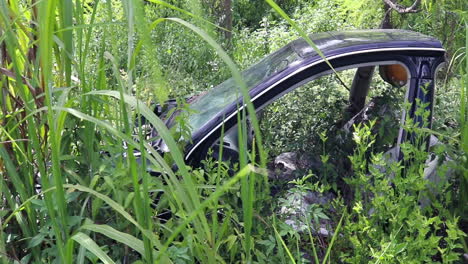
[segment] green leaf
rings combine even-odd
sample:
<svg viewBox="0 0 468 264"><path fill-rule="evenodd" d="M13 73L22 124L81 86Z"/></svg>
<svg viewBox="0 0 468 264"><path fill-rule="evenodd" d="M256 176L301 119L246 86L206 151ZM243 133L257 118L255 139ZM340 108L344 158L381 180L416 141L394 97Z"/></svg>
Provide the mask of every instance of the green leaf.
<svg viewBox="0 0 468 264"><path fill-rule="evenodd" d="M46 236L44 233L40 233L38 234L31 239L28 244L28 248L32 248L42 243L43 239L44 240Z"/></svg>
<svg viewBox="0 0 468 264"><path fill-rule="evenodd" d="M187 216L187 218L174 230L161 249L156 260L160 259L167 250L169 246L194 218L198 216L206 208L226 192L235 184L239 181L244 178L252 172L256 171L254 166L250 165L250 164L243 168L233 177L220 187L205 200L204 199L203 203Z"/></svg>
<svg viewBox="0 0 468 264"><path fill-rule="evenodd" d="M113 264L115 263L89 236L81 232L79 232L70 238L77 242L82 246L92 253L97 257L105 264Z"/></svg>
<svg viewBox="0 0 468 264"><path fill-rule="evenodd" d="M64 184L64 188L76 189L80 191L89 193L102 200L105 202L130 222L136 226L145 236L152 240L152 242L157 246L161 245L160 244L160 243L154 235L150 232L142 227L122 206L107 196L103 194L97 192L84 186L76 185Z"/></svg>
<svg viewBox="0 0 468 264"><path fill-rule="evenodd" d="M272 226L275 233L277 239L281 244L284 248L289 258L290 262L295 264L296 262L291 252L287 246L285 242L282 238L280 233L277 230L275 224L276 226L275 220L273 220L273 224Z"/></svg>
<svg viewBox="0 0 468 264"><path fill-rule="evenodd" d="M86 224L81 227L81 228L102 234L110 238L126 245L133 249L142 255L144 255L145 251L143 241L138 239L131 235L117 230L108 225Z"/></svg>
<svg viewBox="0 0 468 264"><path fill-rule="evenodd" d="M394 254L398 254L402 252L406 249L407 245L407 243L399 243L401 244L397 244L394 249Z"/></svg>
<svg viewBox="0 0 468 264"><path fill-rule="evenodd" d="M347 211L344 211L338 224L335 230L335 234L333 236L331 241L328 246L325 256L322 263L325 264L326 264L331 252L331 250L338 235L340 231L343 219L344 219L346 212Z"/></svg>

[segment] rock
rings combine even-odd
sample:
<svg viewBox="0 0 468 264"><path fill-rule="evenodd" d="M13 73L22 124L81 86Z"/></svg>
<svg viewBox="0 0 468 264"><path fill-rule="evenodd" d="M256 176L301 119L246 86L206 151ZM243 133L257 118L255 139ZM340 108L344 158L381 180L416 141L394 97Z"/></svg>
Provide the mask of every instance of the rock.
<svg viewBox="0 0 468 264"><path fill-rule="evenodd" d="M322 165L322 164L319 158L315 158L296 152L285 152L277 156L274 161L273 168L271 168L274 172L273 174L269 174L271 178L285 180L293 180L295 175L294 174L299 170L318 170Z"/></svg>
<svg viewBox="0 0 468 264"><path fill-rule="evenodd" d="M288 196L281 200L283 204L280 209L279 213L286 223L298 232L303 232L307 230L308 226L304 221L306 217L305 217L313 205L319 205L321 206L330 204L335 197L335 195L331 193L321 193L313 191L303 192L298 191L296 192L288 192ZM334 235L330 228L334 225L330 219L319 217L319 223L317 223L312 219L310 225L312 234L326 237Z"/></svg>
<svg viewBox="0 0 468 264"><path fill-rule="evenodd" d="M337 198L336 197L333 193L329 192L323 193L321 193L313 191L309 191L304 198L305 198L306 203L310 205L312 204L316 204L325 205L331 203L333 199Z"/></svg>
<svg viewBox="0 0 468 264"><path fill-rule="evenodd" d="M304 198L306 196L303 194L298 192L293 194L289 193L288 192L288 196L284 199L283 200L283 205L278 212L282 215L290 216L294 215L301 216L305 215L307 208L310 204L307 203Z"/></svg>
<svg viewBox="0 0 468 264"><path fill-rule="evenodd" d="M323 227L320 227L320 228L317 233L322 236L327 237L332 236L330 235L334 235L328 231L328 230Z"/></svg>
<svg viewBox="0 0 468 264"><path fill-rule="evenodd" d="M274 162L275 168L275 169L280 171L282 176L284 176L280 178L289 178L293 173L293 172L297 170L297 158L298 154L295 152L285 152L276 157Z"/></svg>

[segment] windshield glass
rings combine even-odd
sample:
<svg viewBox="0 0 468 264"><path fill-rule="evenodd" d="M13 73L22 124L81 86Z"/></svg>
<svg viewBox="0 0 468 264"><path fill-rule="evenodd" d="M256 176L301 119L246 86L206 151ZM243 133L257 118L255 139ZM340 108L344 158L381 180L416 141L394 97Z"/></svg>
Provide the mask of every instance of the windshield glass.
<svg viewBox="0 0 468 264"><path fill-rule="evenodd" d="M194 101L190 103L190 108L196 111L195 113L189 117L189 123L192 129L192 133L196 131L217 115L222 109L235 102L241 95L241 91L233 78L230 78L206 93L196 98ZM249 90L253 88L262 81L287 68L292 62L296 61L300 58L295 51L288 45L266 57L258 63L246 70L241 74Z"/></svg>
<svg viewBox="0 0 468 264"><path fill-rule="evenodd" d="M361 45L368 49L374 47L378 44L381 46L386 43L406 41L412 44L425 41L424 45L440 46L440 42L432 38L414 32L398 30L355 30L344 32L325 32L309 35L310 38L322 52L324 52ZM276 73L283 71L289 66L304 59L317 55L316 51L307 42L302 39L298 39L268 56L242 73L242 77L246 83L249 90ZM199 96L190 104L190 108L196 112L188 118L193 133L198 130L212 119L227 106L235 102L240 96L240 91L233 78L231 78L204 94Z"/></svg>

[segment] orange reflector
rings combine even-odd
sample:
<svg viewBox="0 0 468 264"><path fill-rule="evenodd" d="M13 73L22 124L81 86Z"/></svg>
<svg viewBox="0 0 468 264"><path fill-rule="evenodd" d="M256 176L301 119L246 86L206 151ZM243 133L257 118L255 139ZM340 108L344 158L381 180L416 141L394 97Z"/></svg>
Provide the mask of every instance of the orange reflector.
<svg viewBox="0 0 468 264"><path fill-rule="evenodd" d="M406 68L399 64L393 64L391 65L383 65L379 67L379 72L382 78L382 79L391 84L398 87L404 86L407 82L408 78L408 74L407 73Z"/></svg>

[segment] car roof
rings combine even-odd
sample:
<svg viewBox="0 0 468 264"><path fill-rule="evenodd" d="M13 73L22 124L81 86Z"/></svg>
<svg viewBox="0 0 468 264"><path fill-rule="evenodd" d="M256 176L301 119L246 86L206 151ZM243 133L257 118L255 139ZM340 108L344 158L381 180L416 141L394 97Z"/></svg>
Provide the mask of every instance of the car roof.
<svg viewBox="0 0 468 264"><path fill-rule="evenodd" d="M378 29L374 30L356 30L346 31L326 32L311 34L308 36L326 57L354 51L376 49L391 49L408 48L426 50L444 50L440 41L432 37L419 33L407 30L385 29ZM291 48L303 59L319 55L316 50L309 45L303 38L290 42Z"/></svg>

